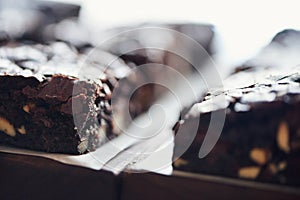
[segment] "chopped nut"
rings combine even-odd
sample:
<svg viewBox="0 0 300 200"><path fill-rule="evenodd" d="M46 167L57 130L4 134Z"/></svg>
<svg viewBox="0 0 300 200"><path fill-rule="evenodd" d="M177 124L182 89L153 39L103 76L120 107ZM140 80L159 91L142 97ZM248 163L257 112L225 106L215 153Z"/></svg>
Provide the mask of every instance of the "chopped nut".
<svg viewBox="0 0 300 200"><path fill-rule="evenodd" d="M23 106L23 110L28 113L30 113L30 110L35 107L35 104L33 103L29 103Z"/></svg>
<svg viewBox="0 0 300 200"><path fill-rule="evenodd" d="M266 164L270 157L270 154L268 150L267 149L259 148L255 148L251 150L250 154L250 158L255 162L260 165L262 165Z"/></svg>
<svg viewBox="0 0 300 200"><path fill-rule="evenodd" d="M183 166L188 164L188 161L187 161L183 159L180 158L175 161L174 162L174 166L177 167Z"/></svg>
<svg viewBox="0 0 300 200"><path fill-rule="evenodd" d="M241 168L238 172L238 176L242 178L255 179L258 175L260 171L260 167L254 166L248 166L250 167L245 167Z"/></svg>
<svg viewBox="0 0 300 200"><path fill-rule="evenodd" d="M277 172L285 170L287 166L287 163L284 161L280 161L282 162L277 163L279 164L271 163L268 167L272 174L276 174Z"/></svg>
<svg viewBox="0 0 300 200"><path fill-rule="evenodd" d="M26 130L23 124L21 127L17 129L20 134L26 134Z"/></svg>
<svg viewBox="0 0 300 200"><path fill-rule="evenodd" d="M14 127L9 121L2 117L0 117L0 131L2 131L6 133L8 135L14 137L16 134Z"/></svg>
<svg viewBox="0 0 300 200"><path fill-rule="evenodd" d="M30 109L28 105L24 105L23 108L23 110L28 113L29 113L29 111Z"/></svg>
<svg viewBox="0 0 300 200"><path fill-rule="evenodd" d="M81 141L81 142L78 146L77 148L79 152L79 153L83 153L86 152L86 151L88 147L88 140L85 140Z"/></svg>
<svg viewBox="0 0 300 200"><path fill-rule="evenodd" d="M278 166L278 170L281 171L285 169L286 169L287 165L288 164L284 161L283 161L279 163Z"/></svg>
<svg viewBox="0 0 300 200"><path fill-rule="evenodd" d="M271 163L268 167L270 171L272 174L276 174L278 171L277 166L273 163Z"/></svg>
<svg viewBox="0 0 300 200"><path fill-rule="evenodd" d="M287 153L291 152L290 151L289 140L289 131L288 126L286 122L281 122L279 125L277 135L277 143L280 149Z"/></svg>
<svg viewBox="0 0 300 200"><path fill-rule="evenodd" d="M106 95L111 95L111 91L109 87L106 83L103 83L103 89Z"/></svg>

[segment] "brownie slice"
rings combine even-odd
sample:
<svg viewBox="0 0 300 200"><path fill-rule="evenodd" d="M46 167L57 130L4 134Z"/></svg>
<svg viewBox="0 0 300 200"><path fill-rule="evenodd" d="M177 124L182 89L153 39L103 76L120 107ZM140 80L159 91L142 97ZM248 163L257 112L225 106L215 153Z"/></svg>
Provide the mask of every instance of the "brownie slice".
<svg viewBox="0 0 300 200"><path fill-rule="evenodd" d="M0 129L0 143L6 145L41 151L72 154L79 154L94 150L109 139L117 134L113 129L113 122L111 118L111 108L110 101L113 85L112 81L116 81L115 77L111 74L102 74L93 78L89 78L84 79L84 74L79 78L73 77L78 73L84 73L80 64L86 57L78 53L75 48L61 42L58 42L47 45L35 44L23 44L11 43L0 47ZM84 61L89 65L88 60ZM98 66L100 70L103 66Z"/></svg>
<svg viewBox="0 0 300 200"><path fill-rule="evenodd" d="M280 66L280 60L273 68L268 64L277 62L267 57L266 51L281 52L283 59L288 57L292 49L296 50L293 42L285 37L285 41L289 40L290 45L286 47L282 36L297 35L293 32L289 34L285 31L277 35L270 45L263 49L258 58L254 58L224 81L224 89L211 91L200 103L195 104L185 117L176 135L174 160L179 156L181 157L174 162L174 168L179 170L253 180L263 182L300 186L300 178L300 126L299 122L300 116L300 67L293 64L290 68L286 65ZM212 120L212 115L219 112L224 114L226 118L220 137L210 153L203 158L199 157L199 151L207 134L210 123L214 126L217 122ZM182 155L179 155L196 128L197 133L192 143ZM225 95L223 101L211 101L221 95ZM262 59L266 62L258 62L262 65L250 65ZM212 128L212 134L216 134Z"/></svg>

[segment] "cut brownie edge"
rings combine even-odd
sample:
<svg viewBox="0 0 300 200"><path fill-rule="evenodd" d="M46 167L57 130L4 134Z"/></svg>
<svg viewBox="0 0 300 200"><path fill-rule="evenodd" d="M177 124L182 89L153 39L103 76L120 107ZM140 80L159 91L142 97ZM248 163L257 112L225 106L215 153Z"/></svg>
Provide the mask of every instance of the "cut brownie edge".
<svg viewBox="0 0 300 200"><path fill-rule="evenodd" d="M112 134L111 130L102 128L108 124L111 124L109 117L102 119L103 112L101 112L100 105L96 105L96 101L99 101L101 88L95 84L61 75L55 75L40 82L32 77L12 76L0 76L0 85L12 85L12 89L1 88L0 107L0 143L39 151L73 154L79 154L94 150L107 139L106 136ZM14 81L18 84L13 85Z"/></svg>

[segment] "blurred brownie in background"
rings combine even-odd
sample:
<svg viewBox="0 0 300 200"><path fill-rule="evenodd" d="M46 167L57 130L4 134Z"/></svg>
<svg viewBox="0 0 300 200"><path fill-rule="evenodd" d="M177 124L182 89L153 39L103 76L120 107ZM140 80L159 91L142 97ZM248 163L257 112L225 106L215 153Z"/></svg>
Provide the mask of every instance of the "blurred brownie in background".
<svg viewBox="0 0 300 200"><path fill-rule="evenodd" d="M292 30L285 30L275 36L271 43L260 52L258 56L248 62L224 81L224 88L219 91L212 91L201 101L193 106L189 113L184 117L184 122L178 131L175 142L175 153L174 158L181 157L173 163L175 169L185 171L254 180L256 181L299 186L300 154L300 127L299 123L300 115L300 70L299 65L300 59L291 61L288 66L283 64L281 58L287 61L300 51L299 43L300 39L299 31ZM204 141L209 126L218 123L211 118L214 112L223 112L226 116L223 129L218 141L210 153L203 158L199 158L199 150ZM195 130L197 134L192 144L182 156L178 155ZM218 101L219 95L224 95L223 101ZM192 127L196 124L199 128ZM218 134L213 132L211 134Z"/></svg>
<svg viewBox="0 0 300 200"><path fill-rule="evenodd" d="M152 23L133 26L115 28L107 31L107 35L112 36L116 36L111 38L109 42L104 43L101 47L120 57L133 69L131 74L122 83L122 87L127 88L133 88L138 85L142 85L133 94L130 99L129 109L133 118L146 111L152 104L158 98L168 89L162 85L157 84L162 80L171 82L174 79L170 73L169 68L175 69L181 75L186 76L192 73L214 55L216 49L214 49L214 40L215 34L213 26L208 24L186 23L179 24L173 23L166 24ZM129 90L123 90L125 94L118 94L124 99L128 94ZM123 123L128 125L128 122Z"/></svg>
<svg viewBox="0 0 300 200"><path fill-rule="evenodd" d="M57 37L57 25L62 22L66 20L70 21L74 21L74 19L78 18L80 9L80 5L67 3L48 1L28 0L24 0L17 3L17 5L14 1L0 0L0 31L1 35L5 35L11 39L18 40L29 40L33 41L42 42L59 39L61 39ZM69 27L65 26L65 31L68 31Z"/></svg>

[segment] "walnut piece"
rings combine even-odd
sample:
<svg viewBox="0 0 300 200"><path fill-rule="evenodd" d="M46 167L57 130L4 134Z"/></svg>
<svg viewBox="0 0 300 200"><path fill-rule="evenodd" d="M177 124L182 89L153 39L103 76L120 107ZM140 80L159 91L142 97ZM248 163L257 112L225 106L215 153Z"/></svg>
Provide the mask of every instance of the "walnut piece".
<svg viewBox="0 0 300 200"><path fill-rule="evenodd" d="M270 163L268 167L269 171L273 174L275 174L286 169L287 165L287 162L286 161L282 161L277 164L273 163Z"/></svg>
<svg viewBox="0 0 300 200"><path fill-rule="evenodd" d="M88 140L82 140L78 146L77 147L78 151L81 153L83 153L87 150L88 146Z"/></svg>
<svg viewBox="0 0 300 200"><path fill-rule="evenodd" d="M250 166L248 167L244 167L240 169L239 168L238 175L241 178L254 179L259 175L260 171L260 167L254 166Z"/></svg>
<svg viewBox="0 0 300 200"><path fill-rule="evenodd" d="M270 154L268 150L263 148L255 148L251 150L250 154L250 158L255 162L260 165L262 165L266 164L270 157Z"/></svg>
<svg viewBox="0 0 300 200"><path fill-rule="evenodd" d="M273 163L271 163L268 167L269 170L272 174L276 174L278 171L277 165Z"/></svg>
<svg viewBox="0 0 300 200"><path fill-rule="evenodd" d="M23 124L20 128L17 128L18 132L21 134L26 134L26 130Z"/></svg>
<svg viewBox="0 0 300 200"><path fill-rule="evenodd" d="M286 122L281 122L279 125L277 133L277 143L280 149L285 152L288 153L290 152L289 137L289 130L288 126Z"/></svg>
<svg viewBox="0 0 300 200"><path fill-rule="evenodd" d="M0 117L0 131L2 131L8 135L12 137L14 137L16 134L16 132L13 125L6 119L2 117Z"/></svg>
<svg viewBox="0 0 300 200"><path fill-rule="evenodd" d="M175 161L174 162L174 166L177 167L183 166L188 164L188 161L187 161L183 159L180 158Z"/></svg>
<svg viewBox="0 0 300 200"><path fill-rule="evenodd" d="M281 171L285 170L287 166L287 162L283 161L282 161L278 163L278 170Z"/></svg>
<svg viewBox="0 0 300 200"><path fill-rule="evenodd" d="M35 104L33 103L29 103L23 106L23 110L28 113L30 113L30 112L35 106Z"/></svg>

